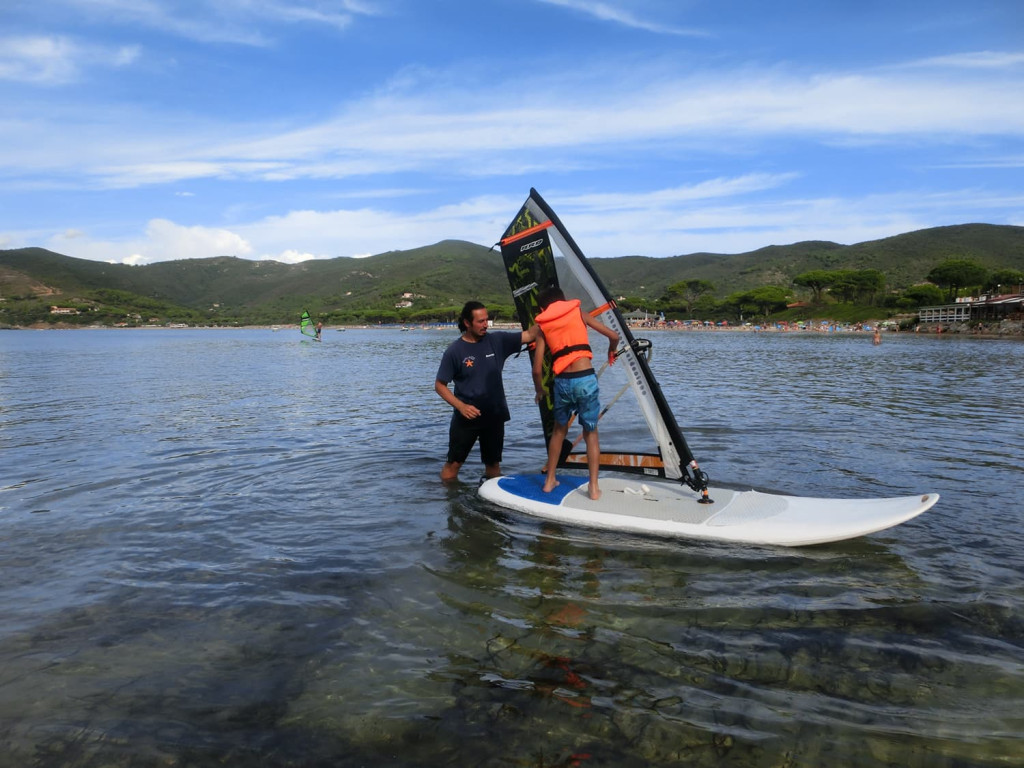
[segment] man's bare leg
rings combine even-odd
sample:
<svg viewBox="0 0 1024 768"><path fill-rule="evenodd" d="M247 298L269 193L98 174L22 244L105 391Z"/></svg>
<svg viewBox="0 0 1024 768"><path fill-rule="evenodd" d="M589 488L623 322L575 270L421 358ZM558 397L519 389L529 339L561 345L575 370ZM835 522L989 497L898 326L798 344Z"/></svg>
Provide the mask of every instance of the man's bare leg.
<svg viewBox="0 0 1024 768"><path fill-rule="evenodd" d="M458 479L458 474L462 464L461 462L448 462L443 465L440 475L442 482L446 483L454 481Z"/></svg>
<svg viewBox="0 0 1024 768"><path fill-rule="evenodd" d="M489 479L501 476L500 463L495 463L493 464L485 465L485 478Z"/></svg>

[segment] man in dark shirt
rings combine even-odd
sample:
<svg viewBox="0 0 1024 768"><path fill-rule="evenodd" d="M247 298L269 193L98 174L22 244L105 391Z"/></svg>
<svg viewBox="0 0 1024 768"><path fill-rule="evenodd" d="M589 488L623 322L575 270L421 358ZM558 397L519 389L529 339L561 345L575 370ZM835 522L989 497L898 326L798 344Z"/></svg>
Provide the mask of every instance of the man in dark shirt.
<svg viewBox="0 0 1024 768"><path fill-rule="evenodd" d="M464 305L459 321L460 337L451 343L443 355L435 380L435 392L454 408L449 431L449 446L446 462L441 471L442 481L456 481L460 468L479 439L481 458L487 478L500 476L505 423L510 417L503 385L502 371L505 360L520 350L522 344L533 343L537 334L536 325L523 332L488 332L489 317L485 306L478 301L469 301ZM454 393L447 385L454 380Z"/></svg>

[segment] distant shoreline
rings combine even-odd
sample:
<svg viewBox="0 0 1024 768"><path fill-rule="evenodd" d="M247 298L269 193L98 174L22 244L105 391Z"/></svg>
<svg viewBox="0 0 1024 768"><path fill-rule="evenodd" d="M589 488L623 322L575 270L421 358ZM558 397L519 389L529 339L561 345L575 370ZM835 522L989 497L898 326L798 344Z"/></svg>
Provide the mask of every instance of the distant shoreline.
<svg viewBox="0 0 1024 768"><path fill-rule="evenodd" d="M713 333L751 333L821 335L873 335L875 323L864 323L853 326L824 322L813 327L742 325L715 326L691 325L629 325L630 331L635 334L652 332ZM914 329L900 330L889 327L883 329L883 338L897 334L959 338L965 337L991 339L1024 337L1024 321L1006 321L998 323L978 324L920 325ZM135 326L131 327L89 326L59 323L38 323L27 326L7 326L0 329L17 331L50 330L106 330L113 331L134 330L157 331L195 330L271 330L275 332L296 332L299 325L191 326ZM444 330L458 333L457 327L453 324L422 323L401 325L397 324L380 325L362 324L324 326L323 332L354 330L394 330L405 331ZM493 323L493 330L516 330L520 328L519 323Z"/></svg>

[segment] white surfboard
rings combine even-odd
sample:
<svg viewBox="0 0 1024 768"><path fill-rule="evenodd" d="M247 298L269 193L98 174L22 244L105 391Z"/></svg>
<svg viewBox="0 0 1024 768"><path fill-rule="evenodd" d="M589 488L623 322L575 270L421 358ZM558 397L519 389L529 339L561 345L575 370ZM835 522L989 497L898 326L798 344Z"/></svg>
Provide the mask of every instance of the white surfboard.
<svg viewBox="0 0 1024 768"><path fill-rule="evenodd" d="M868 499L843 499L799 497L711 487L708 492L714 504L699 504L699 494L677 482L602 475L600 500L589 499L587 477L559 475L559 484L550 494L542 491L544 475L507 475L489 480L480 486L479 495L487 501L531 515L571 525L677 538L708 539L766 545L797 546L827 543L866 535L903 523L923 513L938 501L938 494Z"/></svg>

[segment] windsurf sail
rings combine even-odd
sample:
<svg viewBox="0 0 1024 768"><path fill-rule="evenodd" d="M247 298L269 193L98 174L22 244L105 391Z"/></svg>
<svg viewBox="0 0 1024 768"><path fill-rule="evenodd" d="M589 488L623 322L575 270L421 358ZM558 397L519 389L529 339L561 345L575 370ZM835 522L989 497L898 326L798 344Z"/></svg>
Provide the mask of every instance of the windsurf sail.
<svg viewBox="0 0 1024 768"><path fill-rule="evenodd" d="M315 327L315 323L307 310L303 310L300 320L300 330L302 334L315 339L318 338Z"/></svg>
<svg viewBox="0 0 1024 768"><path fill-rule="evenodd" d="M631 389L636 398L632 412L638 415L619 419L619 430L606 430L605 420L601 422L601 468L680 480L706 497L708 477L699 467L649 366L652 346L648 340L635 338L611 296L599 277L553 211L535 190L531 189L529 196L502 236L500 246L518 317L524 329L530 328L539 312L538 295L548 287L560 287L568 298L580 298L582 309L619 334L620 346L616 365L601 371L601 401L608 404L601 415L611 414L610 404L620 398L622 389ZM545 443L549 439L553 429L551 355L546 353L542 368L548 396L540 404ZM575 451L572 443L566 440L559 463L559 467L586 468L586 451ZM639 435L631 427L641 420L646 422L650 436ZM635 444L652 439L654 444L636 451ZM602 344L591 341L592 349L603 349Z"/></svg>

